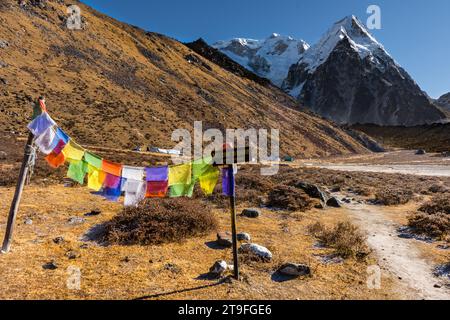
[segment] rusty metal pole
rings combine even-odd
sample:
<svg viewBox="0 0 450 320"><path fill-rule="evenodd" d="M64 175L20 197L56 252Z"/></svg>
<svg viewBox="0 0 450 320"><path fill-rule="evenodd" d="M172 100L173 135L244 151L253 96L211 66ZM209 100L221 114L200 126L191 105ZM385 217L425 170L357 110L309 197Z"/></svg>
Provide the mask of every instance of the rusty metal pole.
<svg viewBox="0 0 450 320"><path fill-rule="evenodd" d="M10 209L7 224L5 236L2 248L1 253L7 253L10 251L13 235L15 224L23 190L29 171L29 162L31 157L33 153L32 145L34 140L34 135L30 132L26 143L24 155L14 196ZM37 107L44 108L41 106L45 106L45 99L42 97L40 97L37 104ZM36 117L38 115L36 111L36 105L33 117Z"/></svg>

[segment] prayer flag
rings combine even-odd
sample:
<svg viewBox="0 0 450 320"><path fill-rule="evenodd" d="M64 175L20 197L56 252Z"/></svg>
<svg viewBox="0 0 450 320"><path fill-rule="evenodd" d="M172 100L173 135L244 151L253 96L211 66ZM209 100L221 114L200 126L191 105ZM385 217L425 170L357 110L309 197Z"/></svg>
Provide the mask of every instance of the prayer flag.
<svg viewBox="0 0 450 320"><path fill-rule="evenodd" d="M45 159L50 166L54 168L57 168L64 164L65 160L65 157L63 153L61 151L58 155L54 152L53 152L49 154Z"/></svg>
<svg viewBox="0 0 450 320"><path fill-rule="evenodd" d="M93 189L91 190L97 191L101 190L102 187L105 179L105 173L97 168L89 164L88 165L88 188Z"/></svg>
<svg viewBox="0 0 450 320"><path fill-rule="evenodd" d="M192 164L188 162L188 164L179 165L177 166L169 167L169 186L178 185L190 185L191 183Z"/></svg>
<svg viewBox="0 0 450 320"><path fill-rule="evenodd" d="M70 139L68 135L60 128L58 127L56 130L56 134L59 139L64 141L67 144L68 143Z"/></svg>
<svg viewBox="0 0 450 320"><path fill-rule="evenodd" d="M149 198L163 198L166 196L168 189L168 181L148 181L147 184L147 190L146 197Z"/></svg>
<svg viewBox="0 0 450 320"><path fill-rule="evenodd" d="M59 140L59 141L54 149L53 148L53 153L58 154L62 153L62 150L65 148L66 144L63 140Z"/></svg>
<svg viewBox="0 0 450 320"><path fill-rule="evenodd" d="M55 139L56 135L56 134L55 130L51 127L50 127L34 141L36 145L42 153L47 155L51 153L54 148L52 145Z"/></svg>
<svg viewBox="0 0 450 320"><path fill-rule="evenodd" d="M108 179L108 176L112 176L108 174L107 175L105 181L102 193L103 196L107 199L114 202L118 201L121 195L122 191L122 181L121 177L116 177L118 178L118 182L117 182L115 187L108 187L106 183L106 179Z"/></svg>
<svg viewBox="0 0 450 320"><path fill-rule="evenodd" d="M146 192L146 182L145 182L141 180L137 180L127 179L124 183L123 189L125 193L124 205L127 206L136 206L145 198Z"/></svg>
<svg viewBox="0 0 450 320"><path fill-rule="evenodd" d="M122 171L122 177L128 180L129 179L137 181L141 181L143 180L145 171L144 168L139 167L123 166Z"/></svg>
<svg viewBox="0 0 450 320"><path fill-rule="evenodd" d="M66 176L80 184L84 184L84 179L87 172L87 163L81 160L69 160L70 162L69 168Z"/></svg>
<svg viewBox="0 0 450 320"><path fill-rule="evenodd" d="M168 181L169 177L169 167L167 166L159 166L161 167L156 167L146 168L146 180L149 181Z"/></svg>
<svg viewBox="0 0 450 320"><path fill-rule="evenodd" d="M32 132L35 137L39 137L42 134L49 128L54 127L52 126L56 125L55 121L49 116L47 112L43 112L42 114L37 117L28 125L28 129Z"/></svg>
<svg viewBox="0 0 450 320"><path fill-rule="evenodd" d="M210 165L207 170L203 172L203 173L199 178L200 186L205 195L211 195L214 191L216 185L217 185L220 173L220 169L211 165Z"/></svg>
<svg viewBox="0 0 450 320"><path fill-rule="evenodd" d="M232 197L233 196L233 192L232 187L230 184L230 179L229 172L228 168L223 168L222 171L222 184L223 194L226 196Z"/></svg>
<svg viewBox="0 0 450 320"><path fill-rule="evenodd" d="M117 163L112 162L105 160L103 160L102 163L102 170L107 173L111 175L114 175L118 177L121 177L122 169L122 165Z"/></svg>
<svg viewBox="0 0 450 320"><path fill-rule="evenodd" d="M103 187L108 188L110 188L114 189L121 185L121 178L120 176L116 176L108 173L105 173L105 178L103 183Z"/></svg>
<svg viewBox="0 0 450 320"><path fill-rule="evenodd" d="M70 140L66 145L62 151L64 154L67 160L82 160L84 155L85 151L81 146L77 144L72 140Z"/></svg>
<svg viewBox="0 0 450 320"><path fill-rule="evenodd" d="M97 169L102 169L102 159L98 156L90 152L86 151L84 155L84 160L91 166Z"/></svg>
<svg viewBox="0 0 450 320"><path fill-rule="evenodd" d="M195 184L193 183L191 184L185 184L187 185L179 184L170 186L170 197L173 198L186 196L187 197L192 197L193 195L194 188Z"/></svg>

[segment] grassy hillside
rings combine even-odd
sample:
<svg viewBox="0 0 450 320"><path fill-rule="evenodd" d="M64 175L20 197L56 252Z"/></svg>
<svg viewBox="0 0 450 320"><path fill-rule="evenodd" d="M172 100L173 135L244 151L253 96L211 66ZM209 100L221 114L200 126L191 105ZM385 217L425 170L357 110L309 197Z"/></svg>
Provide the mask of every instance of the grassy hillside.
<svg viewBox="0 0 450 320"><path fill-rule="evenodd" d="M14 0L2 0L0 7L0 39L6 43L0 51L0 131L24 133L31 112L30 101L42 94L46 96L49 110L56 120L72 135L85 144L125 148L148 144L169 148L175 144L170 139L172 131L177 128L191 128L195 120L202 120L205 128L279 128L281 132L281 152L304 157L322 156L360 152L367 152L365 148L332 123L302 111L293 99L277 89L262 86L252 81L233 74L196 54L180 42L162 35L144 31L138 28L114 20L78 2L82 12L83 30L67 30L65 20L67 15L65 1L21 1L25 4L21 6Z"/></svg>

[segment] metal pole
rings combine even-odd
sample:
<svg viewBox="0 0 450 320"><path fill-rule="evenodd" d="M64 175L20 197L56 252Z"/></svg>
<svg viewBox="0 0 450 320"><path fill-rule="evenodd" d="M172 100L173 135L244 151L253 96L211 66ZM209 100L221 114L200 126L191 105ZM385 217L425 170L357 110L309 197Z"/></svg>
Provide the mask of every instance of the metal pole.
<svg viewBox="0 0 450 320"><path fill-rule="evenodd" d="M33 153L32 146L34 138L33 134L30 131L28 138L25 148L24 156L21 168L19 174L19 176L13 200L11 205L7 223L6 231L1 253L7 253L10 251L16 219L24 186L25 184L29 169L28 165L32 154ZM41 102L45 104L45 99L41 97L39 101L37 106L42 105Z"/></svg>
<svg viewBox="0 0 450 320"><path fill-rule="evenodd" d="M234 166L229 164L228 169L229 184L231 191L230 201L231 217L232 236L233 250L234 274L234 278L239 281L239 265L238 256L237 239L236 216L236 200L235 185L235 181Z"/></svg>

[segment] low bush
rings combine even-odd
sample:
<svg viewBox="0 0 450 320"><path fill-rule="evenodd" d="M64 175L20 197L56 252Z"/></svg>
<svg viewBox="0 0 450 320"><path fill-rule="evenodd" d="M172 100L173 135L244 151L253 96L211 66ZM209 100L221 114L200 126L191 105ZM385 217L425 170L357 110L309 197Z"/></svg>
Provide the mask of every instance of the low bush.
<svg viewBox="0 0 450 320"><path fill-rule="evenodd" d="M212 214L210 208L198 199L193 199L180 198L176 199L155 199L147 200L137 207L126 208L105 225L105 231L104 240L110 244L131 245L156 245L164 243L179 242L189 238L205 235L217 230L218 224L217 218Z"/></svg>
<svg viewBox="0 0 450 320"><path fill-rule="evenodd" d="M311 199L303 190L294 187L283 185L277 185L273 190L269 192L268 197L267 205L274 208L287 210L290 211L299 211L304 212L314 207L314 205L319 203L319 201Z"/></svg>
<svg viewBox="0 0 450 320"><path fill-rule="evenodd" d="M429 237L440 239L446 239L450 234L450 194L445 194L443 195L435 196L429 201L422 205L417 212L411 215L408 220L408 226L417 234L431 236Z"/></svg>
<svg viewBox="0 0 450 320"><path fill-rule="evenodd" d="M441 213L450 214L450 194L446 194L442 195L436 196L429 201L422 205L419 209L420 212L423 212L429 214L436 214Z"/></svg>
<svg viewBox="0 0 450 320"><path fill-rule="evenodd" d="M450 215L441 213L435 214L428 214L420 212L414 214L409 217L408 222L408 226L411 227L416 234L425 235L438 239L442 239L443 240L449 236L450 232Z"/></svg>
<svg viewBox="0 0 450 320"><path fill-rule="evenodd" d="M328 228L320 222L318 222L308 227L310 234L317 238L320 242L320 243L326 247L333 248L336 254L345 259L355 257L353 258L361 259L365 258L370 252L370 251L366 243L366 238L358 228L349 222L341 222L332 228Z"/></svg>
<svg viewBox="0 0 450 320"><path fill-rule="evenodd" d="M378 203L386 206L390 206L406 204L414 198L414 196L413 192L408 190L392 189L380 189L382 190L378 190L375 196L375 201Z"/></svg>

